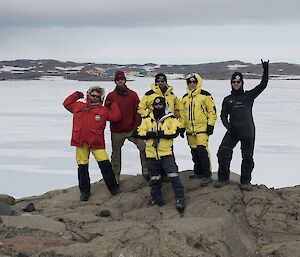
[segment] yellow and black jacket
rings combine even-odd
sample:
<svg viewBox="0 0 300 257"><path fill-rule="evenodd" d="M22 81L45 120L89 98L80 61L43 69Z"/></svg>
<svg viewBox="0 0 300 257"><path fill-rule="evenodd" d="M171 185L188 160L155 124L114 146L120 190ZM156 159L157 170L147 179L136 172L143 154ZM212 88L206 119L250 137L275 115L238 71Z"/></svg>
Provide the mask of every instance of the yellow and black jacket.
<svg viewBox="0 0 300 257"><path fill-rule="evenodd" d="M143 118L147 117L149 114L153 109L153 102L155 98L160 96L165 98L166 100L167 109L174 114L175 117L178 118L180 117L181 103L179 98L174 95L172 86L168 86L167 90L164 94L159 87L153 83L151 86L151 90L150 90L144 95L139 104L138 108L138 112L141 116Z"/></svg>
<svg viewBox="0 0 300 257"><path fill-rule="evenodd" d="M163 116L160 120L156 121L154 118L152 111L147 118L142 119L142 122L138 129L139 136L144 139L146 139L146 158L159 159L164 156L171 156L173 153L172 149L173 147L173 138L177 137L178 135L179 121L174 117L172 113L169 113Z"/></svg>
<svg viewBox="0 0 300 257"><path fill-rule="evenodd" d="M196 73L195 76L198 82L196 87L193 91L189 90L187 85L187 94L184 95L182 99L182 107L180 121L180 127L186 129L187 135L195 135L201 133L206 133L208 124L209 125L214 127L217 117L215 103L210 93L201 89L202 83L202 79L200 75Z"/></svg>

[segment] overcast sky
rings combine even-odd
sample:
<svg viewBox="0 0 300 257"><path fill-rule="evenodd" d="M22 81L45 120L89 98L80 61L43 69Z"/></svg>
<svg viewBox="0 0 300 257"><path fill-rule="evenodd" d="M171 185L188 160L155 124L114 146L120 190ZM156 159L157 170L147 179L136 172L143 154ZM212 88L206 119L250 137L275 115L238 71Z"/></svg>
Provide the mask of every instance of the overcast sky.
<svg viewBox="0 0 300 257"><path fill-rule="evenodd" d="M161 64L187 64L231 60L238 60L256 63L260 62L260 58L268 59L272 62L282 61L300 63L300 2L296 0L249 0L245 1L231 0L212 0L208 1L192 0L153 0L149 1L139 0L29 0L0 0L0 60L8 60L25 58L30 59L48 58L62 60L95 62L100 63L142 63L153 62Z"/></svg>

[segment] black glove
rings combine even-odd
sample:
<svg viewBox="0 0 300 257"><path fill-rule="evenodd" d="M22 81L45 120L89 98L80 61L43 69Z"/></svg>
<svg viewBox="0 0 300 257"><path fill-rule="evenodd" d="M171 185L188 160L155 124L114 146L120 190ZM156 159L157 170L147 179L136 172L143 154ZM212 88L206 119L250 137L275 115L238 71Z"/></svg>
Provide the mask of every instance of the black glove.
<svg viewBox="0 0 300 257"><path fill-rule="evenodd" d="M78 98L81 99L79 98L84 98L84 94L81 92L77 91Z"/></svg>
<svg viewBox="0 0 300 257"><path fill-rule="evenodd" d="M179 131L180 137L184 138L184 136L186 129L184 128L179 128Z"/></svg>
<svg viewBox="0 0 300 257"><path fill-rule="evenodd" d="M131 137L136 138L138 138L138 131L135 129L132 134Z"/></svg>
<svg viewBox="0 0 300 257"><path fill-rule="evenodd" d="M233 139L234 138L238 138L239 137L239 133L237 129L235 127L231 127L229 130L229 132Z"/></svg>
<svg viewBox="0 0 300 257"><path fill-rule="evenodd" d="M269 67L269 60L267 61L263 61L261 58L261 62L263 69L264 73L268 73Z"/></svg>
<svg viewBox="0 0 300 257"><path fill-rule="evenodd" d="M206 134L210 136L211 135L213 134L214 126L210 125L207 125L207 127Z"/></svg>
<svg viewBox="0 0 300 257"><path fill-rule="evenodd" d="M146 137L147 139L156 138L157 137L157 133L152 131L146 133Z"/></svg>

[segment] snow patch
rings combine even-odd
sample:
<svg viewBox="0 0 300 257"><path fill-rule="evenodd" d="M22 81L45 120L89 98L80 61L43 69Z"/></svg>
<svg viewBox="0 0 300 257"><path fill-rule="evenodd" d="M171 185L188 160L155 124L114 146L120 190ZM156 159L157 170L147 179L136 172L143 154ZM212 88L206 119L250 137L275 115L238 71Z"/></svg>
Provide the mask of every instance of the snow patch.
<svg viewBox="0 0 300 257"><path fill-rule="evenodd" d="M240 68L244 68L248 66L249 65L232 64L234 65L227 65L228 69L231 70L236 70Z"/></svg>

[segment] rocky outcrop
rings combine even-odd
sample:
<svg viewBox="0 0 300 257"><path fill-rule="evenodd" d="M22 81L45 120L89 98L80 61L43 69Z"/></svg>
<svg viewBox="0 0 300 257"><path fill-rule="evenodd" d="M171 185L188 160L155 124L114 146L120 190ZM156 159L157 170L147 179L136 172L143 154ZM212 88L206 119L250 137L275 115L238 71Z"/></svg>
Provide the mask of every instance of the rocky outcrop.
<svg viewBox="0 0 300 257"><path fill-rule="evenodd" d="M269 189L263 185L256 186L250 191L241 191L237 183L239 176L233 175L233 180L229 185L217 190L211 185L201 188L197 180L189 180L190 171L180 173L181 178L185 187L187 206L183 215L177 212L170 184L163 184L163 191L166 204L161 207L148 205L150 188L141 175L122 177L121 182L122 193L116 196L111 196L101 181L92 185L92 196L88 202L80 202L77 187L49 192L41 196L19 199L12 207L15 216L1 216L0 229L0 256L65 257L69 256L138 257L168 257L172 256L217 257L287 257L300 256L300 186L278 189ZM37 210L29 213L24 213L23 208L32 202Z"/></svg>

